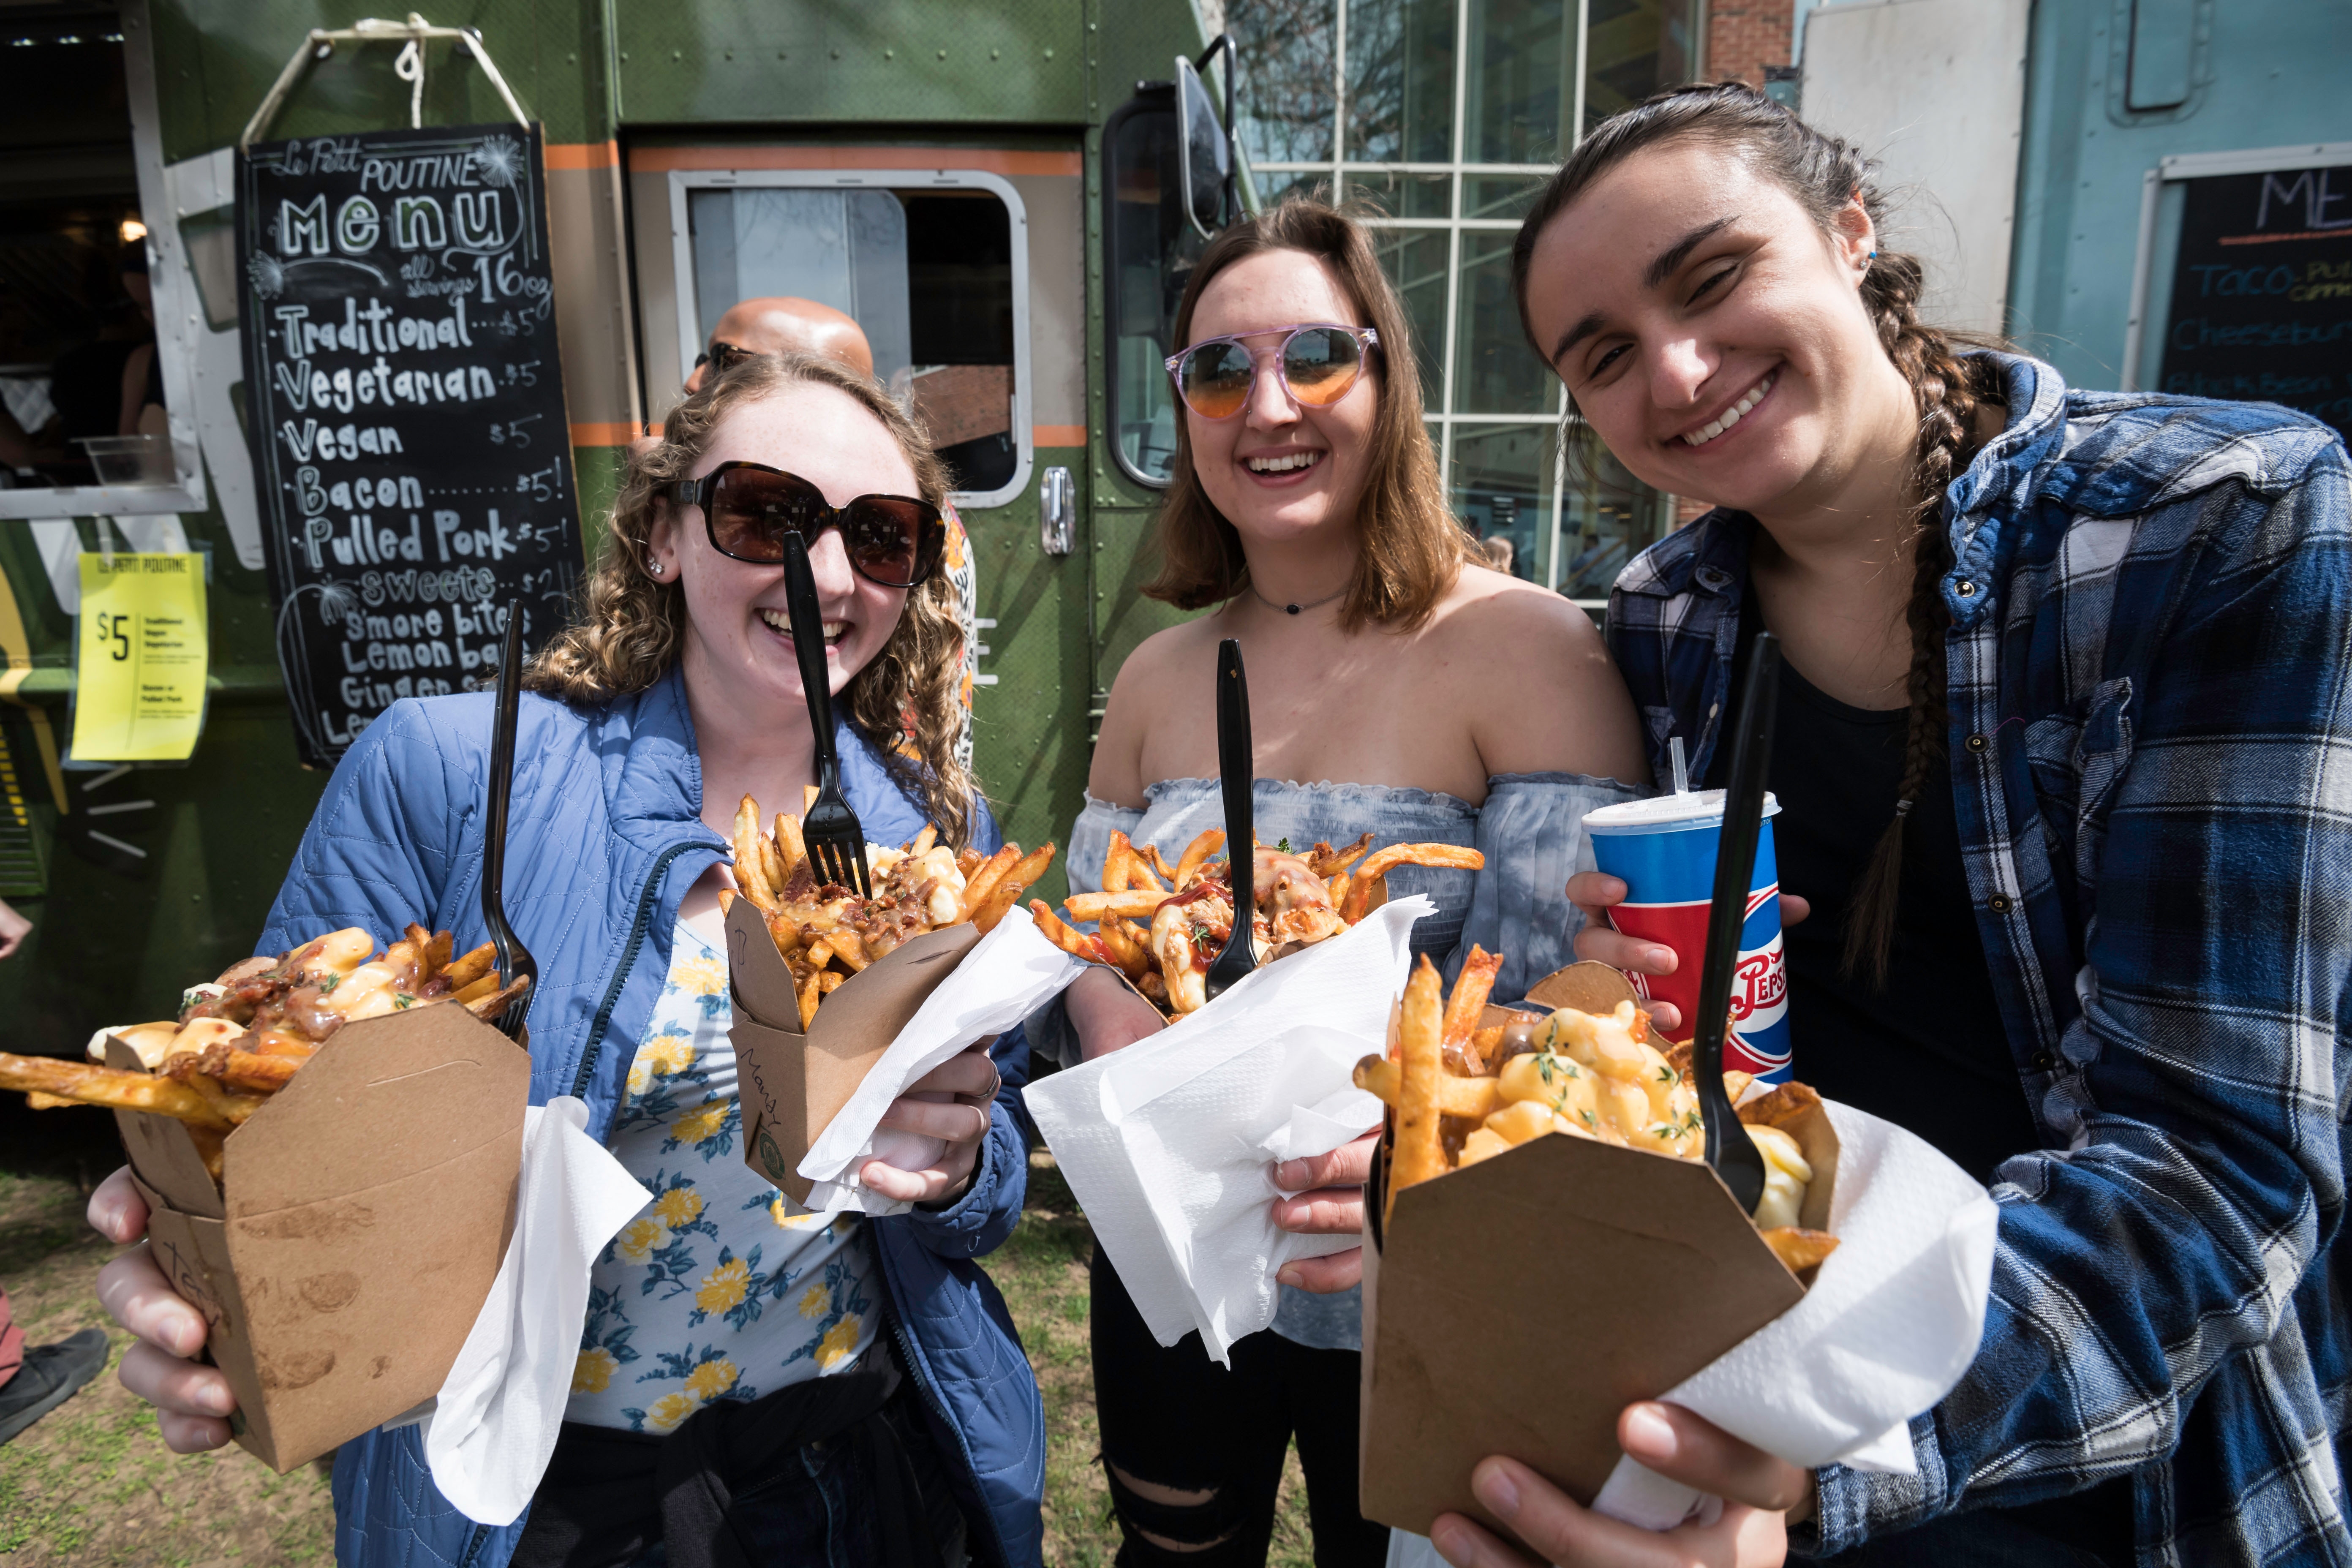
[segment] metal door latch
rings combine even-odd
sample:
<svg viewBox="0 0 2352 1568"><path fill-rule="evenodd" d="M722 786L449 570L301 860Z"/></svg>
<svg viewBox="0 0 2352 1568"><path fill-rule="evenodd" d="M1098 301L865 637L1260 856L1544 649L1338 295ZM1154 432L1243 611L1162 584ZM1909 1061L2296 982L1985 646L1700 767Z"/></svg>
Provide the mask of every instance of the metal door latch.
<svg viewBox="0 0 2352 1568"><path fill-rule="evenodd" d="M1045 468L1041 487L1040 543L1042 551L1048 556L1066 556L1074 550L1076 529L1076 499L1074 479L1068 468L1056 465Z"/></svg>

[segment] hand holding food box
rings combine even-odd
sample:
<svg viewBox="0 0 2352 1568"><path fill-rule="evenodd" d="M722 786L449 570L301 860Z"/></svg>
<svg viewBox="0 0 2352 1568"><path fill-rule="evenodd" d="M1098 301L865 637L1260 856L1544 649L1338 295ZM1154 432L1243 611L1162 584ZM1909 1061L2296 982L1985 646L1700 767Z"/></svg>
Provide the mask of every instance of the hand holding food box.
<svg viewBox="0 0 2352 1568"><path fill-rule="evenodd" d="M747 1163L803 1209L893 1215L913 1206L866 1188L858 1173L869 1160L919 1172L943 1152L940 1141L877 1127L889 1104L947 1058L1013 1026L1073 980L1081 966L1040 937L1018 898L1051 865L1052 845L1026 853L1008 844L991 856L941 847L931 826L898 849L868 845L874 897L819 882L801 840L799 818L781 814L766 831L756 801L745 796L736 816L734 869L740 897L724 896Z"/></svg>
<svg viewBox="0 0 2352 1568"><path fill-rule="evenodd" d="M1407 989L1392 1051L1359 1066L1360 1079L1391 1100L1388 1131L1365 1214L1362 1496L1369 1517L1424 1535L1437 1514L1457 1510L1495 1524L1470 1492L1471 1470L1490 1453L1519 1458L1601 1511L1656 1530L1676 1525L1705 1500L1619 1453L1614 1424L1625 1405L1655 1397L1676 1403L1790 1463L1909 1470L1906 1421L1948 1393L1974 1354L1989 1287L1995 1210L1984 1190L1917 1138L1794 1085L1748 1089L1739 1114L1774 1172L1757 1215L1743 1215L1709 1169L1682 1100L1689 1067L1657 1050L1630 997L1601 997L1504 1030L1452 1053L1435 973L1423 970ZM1472 1302L1479 1331L1460 1331Z"/></svg>
<svg viewBox="0 0 2352 1568"><path fill-rule="evenodd" d="M115 1107L158 1269L208 1323L206 1352L236 1396L236 1439L282 1473L421 1404L438 1391L499 1266L510 1218L529 1083L528 1055L476 1016L501 1009L517 991L499 987L486 952L452 960L450 936L414 928L380 955L365 931L334 932L276 959L249 960L192 993L178 1020L113 1032L100 1042L106 1066L0 1057L0 1086Z"/></svg>

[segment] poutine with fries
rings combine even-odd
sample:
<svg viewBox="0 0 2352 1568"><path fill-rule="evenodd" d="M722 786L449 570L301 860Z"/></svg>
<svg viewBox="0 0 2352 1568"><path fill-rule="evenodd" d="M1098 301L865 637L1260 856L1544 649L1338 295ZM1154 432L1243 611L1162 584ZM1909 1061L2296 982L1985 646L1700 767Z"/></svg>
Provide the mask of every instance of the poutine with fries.
<svg viewBox="0 0 2352 1568"><path fill-rule="evenodd" d="M1206 971L1233 931L1234 908L1232 860L1210 858L1226 846L1223 831L1213 828L1197 835L1172 867L1155 846L1136 847L1122 831L1110 834L1101 891L1066 899L1066 922L1038 900L1030 904L1041 932L1074 956L1118 969L1139 992L1174 1019L1204 1006ZM1477 850L1440 843L1400 844L1371 851L1372 834L1341 848L1319 841L1306 855L1292 852L1286 840L1274 847L1255 845L1252 859L1252 940L1260 963L1278 959L1346 931L1387 900L1386 873L1402 864L1482 869L1485 858ZM1091 934L1076 927L1095 921Z"/></svg>
<svg viewBox="0 0 2352 1568"><path fill-rule="evenodd" d="M938 829L930 825L898 849L870 844L866 847L874 891L869 900L841 885L820 883L805 849L799 816L779 813L766 828L756 799L746 795L739 805L732 830L734 889L719 894L723 912L730 911L738 896L755 905L793 978L803 1028L810 1026L823 999L845 981L915 937L968 921L985 935L1050 867L1056 849L1050 844L1027 852L1009 842L989 856L970 848L958 852L938 842ZM812 785L804 795L803 811L817 793Z"/></svg>

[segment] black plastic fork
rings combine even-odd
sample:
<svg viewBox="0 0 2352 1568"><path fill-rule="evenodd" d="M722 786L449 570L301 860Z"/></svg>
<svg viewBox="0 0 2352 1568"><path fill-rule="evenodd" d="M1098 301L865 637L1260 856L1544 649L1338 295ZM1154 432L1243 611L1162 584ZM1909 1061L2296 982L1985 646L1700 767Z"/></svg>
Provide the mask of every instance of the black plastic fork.
<svg viewBox="0 0 2352 1568"><path fill-rule="evenodd" d="M1705 1133L1705 1159L1747 1214L1753 1214L1765 1188L1764 1161L1732 1106L1723 1084L1724 1051L1730 1026L1730 994L1760 834L1767 771L1774 731L1781 659L1776 637L1761 632L1754 641L1738 708L1734 714L1731 773L1724 804L1698 996L1693 1066Z"/></svg>
<svg viewBox="0 0 2352 1568"><path fill-rule="evenodd" d="M872 896L863 826L841 792L838 757L835 747L828 664L815 584L804 542L796 532L783 536L785 582L794 648L814 733L819 792L803 816L801 834L817 882L850 887L863 899Z"/></svg>
<svg viewBox="0 0 2352 1568"><path fill-rule="evenodd" d="M509 925L503 908L503 871L520 703L521 643L521 605L518 600L508 605L495 717L485 834L481 911L493 942L502 985L527 977L530 985L509 1004L494 1026L510 1039L520 1041L540 973L534 958Z"/></svg>
<svg viewBox="0 0 2352 1568"><path fill-rule="evenodd" d="M1229 638L1220 644L1216 699L1221 784L1224 810L1234 919L1228 939L1204 976L1204 996L1211 1001L1254 971L1255 963L1254 942L1254 755L1246 681L1239 640Z"/></svg>

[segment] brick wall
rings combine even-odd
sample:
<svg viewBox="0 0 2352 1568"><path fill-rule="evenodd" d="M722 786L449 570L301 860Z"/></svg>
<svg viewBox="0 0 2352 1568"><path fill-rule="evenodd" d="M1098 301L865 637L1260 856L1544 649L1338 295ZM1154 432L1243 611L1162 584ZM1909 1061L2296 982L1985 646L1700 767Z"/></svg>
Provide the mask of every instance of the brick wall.
<svg viewBox="0 0 2352 1568"><path fill-rule="evenodd" d="M1742 79L1760 89L1764 84L1762 68L1767 65L1785 66L1790 63L1793 20L1793 0L1712 0L1708 11L1706 74L1710 80Z"/></svg>

